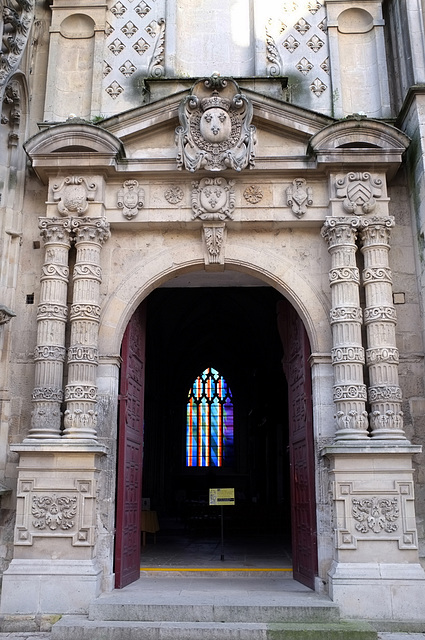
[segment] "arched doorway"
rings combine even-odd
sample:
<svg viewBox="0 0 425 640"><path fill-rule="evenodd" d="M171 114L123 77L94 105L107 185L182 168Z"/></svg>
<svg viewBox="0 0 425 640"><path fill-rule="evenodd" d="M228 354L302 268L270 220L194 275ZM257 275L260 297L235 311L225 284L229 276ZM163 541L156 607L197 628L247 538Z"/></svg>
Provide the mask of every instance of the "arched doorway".
<svg viewBox="0 0 425 640"><path fill-rule="evenodd" d="M186 530L215 526L208 503L208 489L212 487L235 487L237 499L227 525L234 532L256 533L273 532L290 538L292 529L294 577L313 588L317 564L315 516L313 444L311 417L311 386L308 362L309 344L301 320L288 302L274 288L262 286L251 287L229 287L159 288L150 294L129 325L145 326L141 333L134 329L127 329L124 346L131 330L135 339L146 340L146 352L140 347L145 375L143 453L143 495L168 524L178 522ZM234 458L230 465L188 466L186 454L186 409L188 392L194 380L207 367L214 367L225 378L231 389L234 406ZM134 446L121 443L128 450L127 475L134 477ZM125 525L117 518L117 555L119 551L120 530L125 531ZM130 518L123 513L122 520L137 526L137 514ZM122 388L132 378L123 367ZM120 461L118 475L122 481L126 462ZM121 422L129 415L128 409L121 412ZM128 530L122 535L128 547ZM130 482L130 495L134 489L134 478ZM132 578L138 579L138 564ZM116 586L125 586L125 580Z"/></svg>

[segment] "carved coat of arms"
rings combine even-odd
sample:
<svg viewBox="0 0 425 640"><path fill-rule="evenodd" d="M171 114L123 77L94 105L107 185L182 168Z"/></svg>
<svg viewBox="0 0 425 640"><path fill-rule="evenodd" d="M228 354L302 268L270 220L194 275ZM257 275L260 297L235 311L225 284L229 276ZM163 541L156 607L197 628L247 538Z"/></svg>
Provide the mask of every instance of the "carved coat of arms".
<svg viewBox="0 0 425 640"><path fill-rule="evenodd" d="M144 205L144 198L145 196L143 188L139 188L139 184L137 180L127 180L123 183L123 187L118 191L117 198L117 206L121 209L123 214L127 219L131 219L136 216L138 212Z"/></svg>
<svg viewBox="0 0 425 640"><path fill-rule="evenodd" d="M313 203L313 195L312 188L307 186L306 180L302 178L296 178L286 190L287 198L287 205L291 207L294 214L300 219L307 211L307 206L311 206Z"/></svg>
<svg viewBox="0 0 425 640"><path fill-rule="evenodd" d="M193 218L199 218L202 220L224 220L228 218L232 219L235 205L234 180L228 181L220 176L216 178L204 178L199 182L193 182L192 201Z"/></svg>
<svg viewBox="0 0 425 640"><path fill-rule="evenodd" d="M74 214L81 216L87 211L90 201L94 200L97 187L95 183L89 183L85 177L73 176L69 176L60 183L53 186L53 196L54 200L57 204L60 215L67 216Z"/></svg>
<svg viewBox="0 0 425 640"><path fill-rule="evenodd" d="M184 99L179 108L179 118L181 126L176 129L176 143L178 148L177 165L179 169L185 168L192 172L201 169L216 171L231 168L239 171L247 167L252 168L255 160L256 128L251 124L252 116L252 105L246 96L240 93L237 84L232 80L214 76L197 82L192 89L192 93Z"/></svg>

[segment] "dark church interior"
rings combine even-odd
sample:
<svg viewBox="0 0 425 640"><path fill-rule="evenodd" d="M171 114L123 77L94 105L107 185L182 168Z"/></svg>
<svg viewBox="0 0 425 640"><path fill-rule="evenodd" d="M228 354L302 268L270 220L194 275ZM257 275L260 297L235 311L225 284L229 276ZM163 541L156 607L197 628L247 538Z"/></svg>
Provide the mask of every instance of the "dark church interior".
<svg viewBox="0 0 425 640"><path fill-rule="evenodd" d="M155 554L160 553L161 544L183 549L195 540L198 546L203 541L213 545L220 538L221 516L220 507L209 506L209 488L235 488L235 505L223 507L225 538L233 545L247 545L254 556L256 545L270 548L281 545L287 550L290 546L290 507L287 386L282 367L283 351L278 329L276 307L280 295L273 287L254 287L170 288L157 289L148 297L147 310L144 448L142 494L158 517L159 530L155 536ZM186 466L186 422L188 393L194 380L208 367L213 367L225 378L231 391L234 410L234 462L231 466L190 467ZM152 552L153 537L148 532L142 554Z"/></svg>

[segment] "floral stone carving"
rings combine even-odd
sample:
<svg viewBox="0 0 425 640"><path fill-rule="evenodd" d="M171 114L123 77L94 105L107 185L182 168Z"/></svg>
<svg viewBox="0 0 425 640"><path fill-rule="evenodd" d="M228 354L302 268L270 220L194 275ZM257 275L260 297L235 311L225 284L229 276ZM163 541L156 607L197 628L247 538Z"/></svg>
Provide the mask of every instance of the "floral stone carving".
<svg viewBox="0 0 425 640"><path fill-rule="evenodd" d="M232 219L235 205L235 193L233 188L234 184L233 180L228 181L220 176L216 178L204 178L198 182L193 182L192 199L192 207L193 213L192 218L199 218L202 220L224 220L228 218Z"/></svg>
<svg viewBox="0 0 425 640"><path fill-rule="evenodd" d="M362 533L372 532L378 534L383 531L389 533L396 531L398 527L397 521L400 516L397 498L385 498L372 497L361 499L353 499L352 504L352 516L358 522L355 526L356 530Z"/></svg>
<svg viewBox="0 0 425 640"><path fill-rule="evenodd" d="M373 178L369 172L352 172L342 177L336 179L336 197L343 199L343 208L347 213L354 214L370 213L376 208L376 202L375 198L379 198L382 193L382 180L378 178Z"/></svg>
<svg viewBox="0 0 425 640"><path fill-rule="evenodd" d="M225 237L225 222L220 223L206 224L203 227L203 235L206 251L206 264L212 265L215 264L224 264L223 248Z"/></svg>
<svg viewBox="0 0 425 640"><path fill-rule="evenodd" d="M87 178L75 176L69 176L60 183L53 186L53 195L54 201L58 203L58 210L61 216L69 216L73 214L77 214L77 216L81 216L88 210L89 202L95 200L96 184L87 182Z"/></svg>
<svg viewBox="0 0 425 640"><path fill-rule="evenodd" d="M292 185L288 186L286 190L287 200L287 205L291 208L293 213L300 219L307 211L307 206L311 206L313 203L313 193L312 188L306 186L306 180L302 178L297 178L293 180Z"/></svg>
<svg viewBox="0 0 425 640"><path fill-rule="evenodd" d="M246 96L239 92L239 88L234 80L214 76L210 78L199 81L193 86L191 94L182 101L179 110L180 126L176 130L176 143L178 148L177 161L177 169L187 169L192 172L202 168L212 171L218 171L229 168L239 171L247 167L253 168L255 159L256 129L251 123L252 117L252 105Z"/></svg>
<svg viewBox="0 0 425 640"><path fill-rule="evenodd" d="M47 528L53 531L58 529L63 530L67 530L75 526L75 522L74 518L77 511L77 496L66 496L47 495L43 496L33 496L33 500L31 510L32 515L35 519L32 525L37 529L43 530Z"/></svg>
<svg viewBox="0 0 425 640"><path fill-rule="evenodd" d="M123 183L123 187L118 191L117 198L117 206L121 209L124 216L129 220L135 217L140 209L143 208L144 204L145 194L143 189L139 188L139 184L137 180L127 180Z"/></svg>

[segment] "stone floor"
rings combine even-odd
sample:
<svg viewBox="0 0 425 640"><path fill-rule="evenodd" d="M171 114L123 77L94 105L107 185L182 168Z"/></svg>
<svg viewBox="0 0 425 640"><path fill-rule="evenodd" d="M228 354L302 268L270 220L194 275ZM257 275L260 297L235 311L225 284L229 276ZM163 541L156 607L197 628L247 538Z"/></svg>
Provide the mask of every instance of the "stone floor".
<svg viewBox="0 0 425 640"><path fill-rule="evenodd" d="M290 546L288 542L272 535L249 537L233 532L225 536L222 544L219 531L209 532L202 530L187 532L161 531L155 536L147 533L146 544L142 549L141 562L141 572L156 577L163 576L167 578L180 575L191 576L196 580L200 574L211 576L216 576L219 580L224 578L232 583L237 575L247 579L252 571L255 576L261 575L270 578L288 581L288 591L309 590L292 580L292 567ZM29 640L50 640L50 632L9 632L0 634L0 639ZM425 640L425 633L387 632L379 634L380 640ZM137 588L135 582L129 590ZM261 574L256 573L262 568Z"/></svg>

